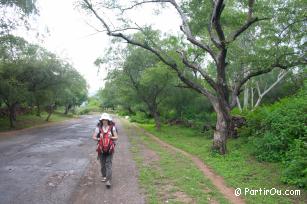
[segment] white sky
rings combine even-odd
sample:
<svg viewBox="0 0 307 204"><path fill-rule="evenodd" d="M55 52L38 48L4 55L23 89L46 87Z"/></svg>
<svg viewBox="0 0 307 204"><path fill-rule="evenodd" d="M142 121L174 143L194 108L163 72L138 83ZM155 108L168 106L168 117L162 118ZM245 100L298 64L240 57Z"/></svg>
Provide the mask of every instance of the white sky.
<svg viewBox="0 0 307 204"><path fill-rule="evenodd" d="M44 47L60 56L61 58L68 59L74 66L85 78L89 86L89 93L94 94L98 89L104 85L103 80L107 73L105 69L100 70L99 76L97 76L98 68L93 63L97 57L102 56L104 52L111 44L110 39L105 33L100 33L93 35L96 31L85 22L85 20L92 25L100 25L94 17L90 18L73 7L75 0L39 0L37 1L39 8L40 15L38 18L39 28L37 28L40 32L44 32L48 27L49 34L45 36L40 44ZM155 23L155 27L165 31L178 32L180 21L178 16L174 14L174 10L164 9L164 12L158 16L153 15L152 7L151 5L147 5L145 10L141 8L131 14L137 21L138 25L153 23ZM23 37L34 43L40 43L28 33L32 32L28 30L26 37L24 32Z"/></svg>

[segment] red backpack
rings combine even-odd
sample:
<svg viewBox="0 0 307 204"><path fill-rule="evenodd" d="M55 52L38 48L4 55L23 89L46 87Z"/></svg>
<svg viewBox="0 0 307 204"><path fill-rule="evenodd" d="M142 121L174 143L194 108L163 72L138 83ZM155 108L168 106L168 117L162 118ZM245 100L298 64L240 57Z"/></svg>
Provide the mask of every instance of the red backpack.
<svg viewBox="0 0 307 204"><path fill-rule="evenodd" d="M100 135L100 141L99 139L97 150L98 154L102 153L105 154L110 154L114 153L115 144L112 139L109 138L109 135L111 132L113 136L113 132L112 130L113 126L110 126L107 132L105 134L101 128L99 133Z"/></svg>

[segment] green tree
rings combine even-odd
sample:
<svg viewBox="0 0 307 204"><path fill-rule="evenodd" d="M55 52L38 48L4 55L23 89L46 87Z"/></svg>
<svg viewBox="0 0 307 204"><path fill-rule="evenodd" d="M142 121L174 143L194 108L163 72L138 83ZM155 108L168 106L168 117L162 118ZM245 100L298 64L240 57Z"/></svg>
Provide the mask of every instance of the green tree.
<svg viewBox="0 0 307 204"><path fill-rule="evenodd" d="M68 114L69 111L76 106L80 106L87 98L87 85L86 81L71 65L67 64L66 63L67 70L64 77L64 85L62 94L61 99L61 104L65 106L65 110L64 114Z"/></svg>
<svg viewBox="0 0 307 204"><path fill-rule="evenodd" d="M26 98L29 93L28 92L25 83L19 80L22 75L22 71L19 66L18 64L7 64L3 67L2 68L3 64L1 64L0 71L0 98L6 105L9 111L9 117L10 125L11 127L15 127L16 115L16 110L17 106L26 101Z"/></svg>
<svg viewBox="0 0 307 204"><path fill-rule="evenodd" d="M125 81L126 85L125 85L120 82L119 86L126 87L121 89L121 95L125 95L125 102L131 100L136 102L136 100L130 98L136 97L138 101L142 102L145 109L139 106L139 110L144 112L148 115L152 116L155 121L157 129L160 129L161 125L160 108L161 103L168 97L168 93L171 87L174 86L174 75L169 71L171 70L166 69L164 64L159 62L157 58L149 52L143 50L139 48L129 46L126 50L126 57L123 63L122 72L123 75L118 75L121 77L120 81Z"/></svg>
<svg viewBox="0 0 307 204"><path fill-rule="evenodd" d="M45 49L39 46L28 43L22 38L10 35L0 36L0 48L1 52L0 57L0 76L1 80L0 87L0 100L6 104L9 111L9 116L11 127L14 127L14 122L16 119L16 107L22 104L26 106L30 105L32 108L35 104L37 108L37 115L40 116L41 109L44 108L48 111L48 116L46 120L48 120L57 106L61 105L65 106L68 112L70 108L79 105L86 100L87 94L87 85L85 80L71 65Z"/></svg>
<svg viewBox="0 0 307 204"><path fill-rule="evenodd" d="M25 80L22 80L24 68L22 66L25 60L25 57L29 51L29 45L24 39L10 35L5 36L1 36L0 39L1 44L0 47L0 76L1 80L0 87L0 98L6 105L9 111L10 126L13 127L15 126L16 116L16 107L26 100L28 93Z"/></svg>

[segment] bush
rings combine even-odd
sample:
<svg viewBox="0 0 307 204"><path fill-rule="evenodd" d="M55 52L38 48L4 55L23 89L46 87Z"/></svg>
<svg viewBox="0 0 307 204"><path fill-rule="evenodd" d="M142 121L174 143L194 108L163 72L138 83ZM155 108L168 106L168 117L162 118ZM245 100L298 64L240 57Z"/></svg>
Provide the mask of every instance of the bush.
<svg viewBox="0 0 307 204"><path fill-rule="evenodd" d="M136 112L136 115L132 115L130 118L131 123L132 122L135 122L143 124L148 123L146 124L150 123L152 124L153 123L154 123L153 119L150 119L146 117L145 113L141 112Z"/></svg>
<svg viewBox="0 0 307 204"><path fill-rule="evenodd" d="M282 173L282 178L281 178L283 182L287 183L301 187L307 187L307 143L301 140L296 139L291 145L289 150L286 154L284 159L283 160L283 165L284 169Z"/></svg>
<svg viewBox="0 0 307 204"><path fill-rule="evenodd" d="M306 187L306 176L307 172L306 168L307 164L306 160L307 156L306 144L307 140L307 129L306 125L307 119L307 95L306 90L302 89L296 96L290 98L286 98L272 105L260 107L255 111L244 114L247 119L247 126L241 128L239 132L240 136L247 136L252 147L251 152L258 160L272 162L283 162L282 177L282 181L284 182L302 187Z"/></svg>
<svg viewBox="0 0 307 204"><path fill-rule="evenodd" d="M254 112L251 112L246 115L247 119L247 126L240 130L240 135L251 137L250 140L253 144L254 148L254 155L260 160L274 162L281 161L295 139L302 139L307 133L306 122L307 102L306 91L302 90L297 96L284 99L270 106L265 106L260 108Z"/></svg>
<svg viewBox="0 0 307 204"><path fill-rule="evenodd" d="M253 142L254 147L253 149L253 153L259 161L267 161L272 162L281 161L282 157L284 156L285 152L287 149L287 143L281 138L277 135L271 132L265 132L263 137L259 138L253 138L252 142Z"/></svg>
<svg viewBox="0 0 307 204"><path fill-rule="evenodd" d="M89 114L91 110L88 108L82 108L78 110L78 114L80 115L84 115Z"/></svg>

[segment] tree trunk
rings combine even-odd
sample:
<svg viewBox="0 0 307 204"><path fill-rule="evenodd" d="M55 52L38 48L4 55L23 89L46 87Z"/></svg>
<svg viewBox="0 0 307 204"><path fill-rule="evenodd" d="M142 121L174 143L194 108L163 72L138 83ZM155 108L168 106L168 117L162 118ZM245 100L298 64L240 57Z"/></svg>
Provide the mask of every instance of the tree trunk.
<svg viewBox="0 0 307 204"><path fill-rule="evenodd" d="M46 119L47 123L48 122L55 108L55 106L53 103L51 106L50 104L47 108L48 115Z"/></svg>
<svg viewBox="0 0 307 204"><path fill-rule="evenodd" d="M37 109L36 116L41 117L41 114L40 105L41 104L37 103Z"/></svg>
<svg viewBox="0 0 307 204"><path fill-rule="evenodd" d="M219 152L221 154L225 154L227 150L226 146L226 142L227 138L231 136L231 132L230 130L232 129L231 124L231 119L230 110L229 110L219 102L216 104L214 104L214 108L217 115L217 119L216 126L214 133L213 144L213 150L215 150Z"/></svg>
<svg viewBox="0 0 307 204"><path fill-rule="evenodd" d="M15 122L12 116L11 117L11 113L9 116L10 124L10 128L14 128L15 126Z"/></svg>
<svg viewBox="0 0 307 204"><path fill-rule="evenodd" d="M125 109L127 109L129 114L131 115L135 113L134 112L130 106Z"/></svg>
<svg viewBox="0 0 307 204"><path fill-rule="evenodd" d="M53 112L53 110L50 110L48 113L48 115L46 119L47 123L48 122Z"/></svg>
<svg viewBox="0 0 307 204"><path fill-rule="evenodd" d="M253 109L254 105L254 90L252 86L251 88L251 109Z"/></svg>
<svg viewBox="0 0 307 204"><path fill-rule="evenodd" d="M15 105L12 117L14 121L18 121L17 120L16 107Z"/></svg>
<svg viewBox="0 0 307 204"><path fill-rule="evenodd" d="M249 103L249 87L248 89L247 84L245 84L244 90L244 94L243 98L244 96L243 105L243 109L246 110L248 109Z"/></svg>
<svg viewBox="0 0 307 204"><path fill-rule="evenodd" d="M67 115L72 106L70 103L69 105L65 106L65 110L64 114Z"/></svg>
<svg viewBox="0 0 307 204"><path fill-rule="evenodd" d="M240 111L241 113L242 111L242 109L240 101L238 95L236 98L238 108Z"/></svg>
<svg viewBox="0 0 307 204"><path fill-rule="evenodd" d="M13 103L12 105L8 106L9 112L10 127L13 128L15 127L16 115L16 107L17 103Z"/></svg>
<svg viewBox="0 0 307 204"><path fill-rule="evenodd" d="M67 105L66 107L65 105L65 109L64 114L67 115L69 110Z"/></svg>
<svg viewBox="0 0 307 204"><path fill-rule="evenodd" d="M156 126L156 128L158 131L162 128L161 127L160 115L156 110L153 114Z"/></svg>

